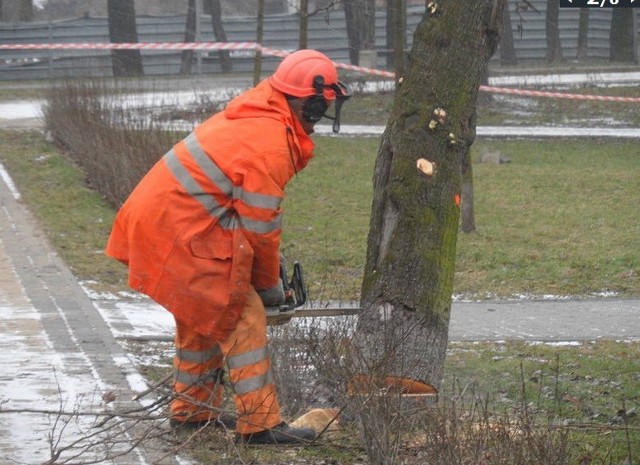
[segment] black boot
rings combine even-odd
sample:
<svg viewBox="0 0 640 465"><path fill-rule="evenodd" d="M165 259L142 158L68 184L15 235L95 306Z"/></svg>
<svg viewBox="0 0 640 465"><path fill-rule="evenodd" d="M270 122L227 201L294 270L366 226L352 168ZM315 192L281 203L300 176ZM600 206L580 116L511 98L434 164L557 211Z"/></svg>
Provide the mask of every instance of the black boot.
<svg viewBox="0 0 640 465"><path fill-rule="evenodd" d="M182 420L174 417L170 419L170 427L173 429L192 429L190 430L200 429L206 427L212 427L230 430L234 430L236 425L236 421L234 417L225 413L221 413L217 418L208 420L190 421L188 419Z"/></svg>
<svg viewBox="0 0 640 465"><path fill-rule="evenodd" d="M291 428L284 422L270 429L254 433L243 435L239 439L246 444L307 444L316 439L316 434L313 429L303 428Z"/></svg>

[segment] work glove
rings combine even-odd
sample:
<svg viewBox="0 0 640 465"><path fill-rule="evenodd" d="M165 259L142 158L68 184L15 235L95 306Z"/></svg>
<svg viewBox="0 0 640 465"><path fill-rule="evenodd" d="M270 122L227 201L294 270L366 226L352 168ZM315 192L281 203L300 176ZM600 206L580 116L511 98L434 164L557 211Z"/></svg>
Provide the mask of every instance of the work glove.
<svg viewBox="0 0 640 465"><path fill-rule="evenodd" d="M273 287L269 289L257 291L265 307L277 307L285 304L286 298L282 280L280 278L277 284Z"/></svg>

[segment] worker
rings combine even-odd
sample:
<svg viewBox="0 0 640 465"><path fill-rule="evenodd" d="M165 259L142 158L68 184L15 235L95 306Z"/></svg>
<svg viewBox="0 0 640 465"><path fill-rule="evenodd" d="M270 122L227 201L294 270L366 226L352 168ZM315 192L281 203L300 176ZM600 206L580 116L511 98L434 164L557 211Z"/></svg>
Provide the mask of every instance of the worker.
<svg viewBox="0 0 640 465"><path fill-rule="evenodd" d="M341 105L350 95L347 87L339 81L336 67L326 55L314 50L298 50L284 58L273 74L231 101L224 110L210 117L164 155L140 181L118 212L106 248L106 254L128 265L129 286L149 296L172 313L175 319L174 396L170 406L170 423L172 427L230 426L233 422L239 440L252 444L307 443L315 438L314 430L289 427L282 419L267 348L265 307L281 305L285 299L279 268L282 206L285 184L313 158L314 143L310 137L316 124L324 116L334 119L334 132L339 130ZM222 416L223 388L221 377L225 364L237 412L233 415ZM326 112L335 101L335 116L329 117Z"/></svg>

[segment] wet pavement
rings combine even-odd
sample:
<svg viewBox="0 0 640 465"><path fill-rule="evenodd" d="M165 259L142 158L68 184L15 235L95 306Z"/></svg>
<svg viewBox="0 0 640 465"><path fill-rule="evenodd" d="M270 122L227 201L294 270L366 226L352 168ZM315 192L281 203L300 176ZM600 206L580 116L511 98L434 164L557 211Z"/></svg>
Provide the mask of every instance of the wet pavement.
<svg viewBox="0 0 640 465"><path fill-rule="evenodd" d="M115 407L119 410L139 408L141 404L130 401L133 396L147 387L134 365L115 338L108 325L63 261L55 252L16 192L6 173L2 169L0 187L0 334L0 444L0 465L22 463L31 465L46 462L57 450L92 431L92 416L84 416L87 412L107 413ZM123 454L114 464L148 464L160 453L152 440L147 447L126 452L127 444L116 445L109 453ZM104 457L106 443L93 438L93 442L77 444L60 457L68 457L84 448L83 463L94 457ZM134 429L120 432L132 442L139 433ZM61 410L71 415L58 415Z"/></svg>

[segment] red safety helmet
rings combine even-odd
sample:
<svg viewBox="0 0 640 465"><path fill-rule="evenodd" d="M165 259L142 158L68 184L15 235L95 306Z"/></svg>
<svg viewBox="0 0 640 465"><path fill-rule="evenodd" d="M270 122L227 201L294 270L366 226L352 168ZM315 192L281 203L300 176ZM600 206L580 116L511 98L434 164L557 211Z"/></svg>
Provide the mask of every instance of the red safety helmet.
<svg viewBox="0 0 640 465"><path fill-rule="evenodd" d="M314 50L304 49L289 54L279 65L273 75L269 78L273 87L287 95L295 97L305 97L318 94L313 82L318 76L322 77L324 88L324 99L331 101L336 100L336 93L334 87L338 85L338 74L335 65L325 54Z"/></svg>

